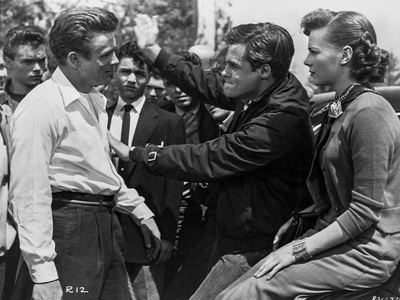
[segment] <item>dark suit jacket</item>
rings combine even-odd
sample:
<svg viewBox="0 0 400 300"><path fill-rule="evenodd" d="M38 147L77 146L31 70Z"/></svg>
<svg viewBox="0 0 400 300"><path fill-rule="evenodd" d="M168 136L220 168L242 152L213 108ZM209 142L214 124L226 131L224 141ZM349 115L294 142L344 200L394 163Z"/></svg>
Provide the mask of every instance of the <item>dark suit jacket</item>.
<svg viewBox="0 0 400 300"><path fill-rule="evenodd" d="M207 141L219 137L219 129L217 123L215 122L203 103L200 103L200 105L197 116L198 118L199 130L198 135L199 133L199 140L201 144ZM176 113L175 104L171 101L163 101L159 106L165 110L171 112Z"/></svg>
<svg viewBox="0 0 400 300"><path fill-rule="evenodd" d="M145 166L129 162L128 163L123 177L128 188L135 188L141 196L145 197L145 202L155 215L155 220L161 233L161 238L174 243L178 219L183 183L178 181L159 176L152 175ZM181 144L185 143L185 128L183 118L172 113L168 112L149 102L145 101L139 117L134 137L133 136L132 146L142 146L148 143L158 145L162 142L166 145ZM120 219L125 241L125 261L134 263L145 264L149 263L146 257L144 242L142 235L139 228L128 215L121 214ZM110 127L111 121L116 104L107 109L109 120L108 128Z"/></svg>

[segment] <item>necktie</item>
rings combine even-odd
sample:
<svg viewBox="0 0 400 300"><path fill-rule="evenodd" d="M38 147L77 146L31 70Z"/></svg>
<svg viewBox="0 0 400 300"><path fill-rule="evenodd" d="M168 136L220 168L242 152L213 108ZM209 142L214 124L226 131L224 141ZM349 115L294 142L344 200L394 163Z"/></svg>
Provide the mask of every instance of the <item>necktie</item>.
<svg viewBox="0 0 400 300"><path fill-rule="evenodd" d="M130 120L130 111L132 110L133 106L129 104L128 104L124 106L124 110L125 110L123 117L121 135L121 142L125 144L126 145L128 145L129 138ZM123 172L124 172L126 164L126 162L119 160L118 168L118 172L121 176Z"/></svg>
<svg viewBox="0 0 400 300"><path fill-rule="evenodd" d="M199 142L197 141L196 140L195 135L197 130L197 126L196 117L194 113L190 112L187 112L183 114L186 130L186 143L191 144L196 144Z"/></svg>
<svg viewBox="0 0 400 300"><path fill-rule="evenodd" d="M128 145L129 136L130 120L130 111L132 110L133 106L128 104L128 105L123 106L125 111L123 117L121 135L121 142L122 142L126 145Z"/></svg>

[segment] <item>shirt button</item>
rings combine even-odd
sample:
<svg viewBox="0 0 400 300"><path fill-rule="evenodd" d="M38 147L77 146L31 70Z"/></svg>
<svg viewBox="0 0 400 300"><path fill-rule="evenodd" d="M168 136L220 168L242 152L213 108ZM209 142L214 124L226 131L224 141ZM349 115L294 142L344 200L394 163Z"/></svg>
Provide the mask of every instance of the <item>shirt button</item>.
<svg viewBox="0 0 400 300"><path fill-rule="evenodd" d="M329 188L327 188L326 191L329 192L332 190Z"/></svg>
<svg viewBox="0 0 400 300"><path fill-rule="evenodd" d="M335 207L334 210L337 211L340 209L337 207Z"/></svg>

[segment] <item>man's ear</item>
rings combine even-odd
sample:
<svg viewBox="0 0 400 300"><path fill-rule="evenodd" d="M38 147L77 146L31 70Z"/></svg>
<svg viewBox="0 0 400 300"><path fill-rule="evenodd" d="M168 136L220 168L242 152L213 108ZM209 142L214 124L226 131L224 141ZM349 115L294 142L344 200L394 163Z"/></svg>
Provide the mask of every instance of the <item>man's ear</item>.
<svg viewBox="0 0 400 300"><path fill-rule="evenodd" d="M263 79L263 80L268 78L271 74L271 68L269 64L266 64L262 65L259 69L261 79Z"/></svg>
<svg viewBox="0 0 400 300"><path fill-rule="evenodd" d="M76 69L80 66L81 60L80 62L81 58L79 55L79 54L74 51L73 51L69 53L67 57L67 64L71 65L74 69Z"/></svg>
<svg viewBox="0 0 400 300"><path fill-rule="evenodd" d="M349 46L344 46L342 50L341 59L341 64L344 65L348 63L351 59L353 54L353 49Z"/></svg>
<svg viewBox="0 0 400 300"><path fill-rule="evenodd" d="M11 58L4 56L4 58L5 66L8 72L12 70L13 70L13 60Z"/></svg>

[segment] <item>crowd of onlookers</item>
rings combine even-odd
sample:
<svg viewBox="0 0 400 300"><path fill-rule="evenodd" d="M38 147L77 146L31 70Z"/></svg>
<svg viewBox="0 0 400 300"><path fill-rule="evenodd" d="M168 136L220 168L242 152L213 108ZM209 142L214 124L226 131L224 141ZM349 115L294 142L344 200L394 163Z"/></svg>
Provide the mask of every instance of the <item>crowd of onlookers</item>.
<svg viewBox="0 0 400 300"><path fill-rule="evenodd" d="M311 12L302 18L300 27L309 40L309 52L304 61L316 86L331 86L336 94L335 100L310 109L309 93L289 70L294 51L293 39L284 28L272 23L244 24L231 28L225 36L227 46L218 52L202 44L172 55L157 43L158 19L138 14L133 41L117 46L114 35L119 21L110 11L93 7L78 7L61 12L48 34L37 26L25 25L10 29L0 47L0 162L0 299L200 299L291 299L341 291L362 291L379 286L392 276L399 260L400 229L396 218L399 207L400 123L390 104L374 90L374 84L383 81L389 57L388 52L378 47L374 28L362 14L348 11L336 12L320 9ZM285 245L278 245L289 225L293 210L312 206L320 214L316 225L301 237ZM309 117L324 114L318 137L314 134ZM57 63L57 68L48 69L48 44Z"/></svg>

